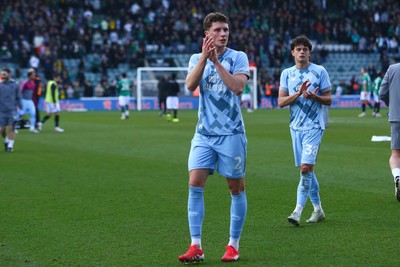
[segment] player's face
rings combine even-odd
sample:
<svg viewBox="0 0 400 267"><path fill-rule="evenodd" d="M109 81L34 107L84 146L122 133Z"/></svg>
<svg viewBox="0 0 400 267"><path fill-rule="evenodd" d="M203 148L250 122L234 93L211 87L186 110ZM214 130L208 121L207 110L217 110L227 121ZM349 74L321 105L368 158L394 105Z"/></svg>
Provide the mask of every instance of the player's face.
<svg viewBox="0 0 400 267"><path fill-rule="evenodd" d="M35 72L31 72L29 76L30 81L31 80L34 80L36 76L36 73Z"/></svg>
<svg viewBox="0 0 400 267"><path fill-rule="evenodd" d="M1 76L3 81L8 81L10 78L10 74L9 73L5 71L1 71Z"/></svg>
<svg viewBox="0 0 400 267"><path fill-rule="evenodd" d="M227 23L219 22L213 22L212 25L208 31L206 31L206 35L210 36L213 40L214 46L218 48L227 46L229 35L229 27Z"/></svg>
<svg viewBox="0 0 400 267"><path fill-rule="evenodd" d="M299 45L301 46L296 46L291 52L296 62L303 63L308 63L311 53L311 52L308 47L307 47L303 45Z"/></svg>

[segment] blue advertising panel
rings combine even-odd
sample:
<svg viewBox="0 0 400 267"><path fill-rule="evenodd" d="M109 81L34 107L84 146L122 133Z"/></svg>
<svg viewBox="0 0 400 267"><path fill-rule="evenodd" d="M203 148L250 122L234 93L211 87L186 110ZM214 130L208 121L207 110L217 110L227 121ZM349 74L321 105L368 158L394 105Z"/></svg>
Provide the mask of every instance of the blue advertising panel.
<svg viewBox="0 0 400 267"><path fill-rule="evenodd" d="M110 110L119 110L118 99L117 97L111 97L97 98L92 98L70 99L60 100L61 110L71 111ZM359 95L346 95L338 97L334 95L331 108L360 108L361 102L360 104ZM180 109L198 109L198 97L179 97L179 103ZM144 97L142 100L142 110L158 110L159 106L157 97ZM263 97L258 108L272 108L271 102L269 98ZM132 97L130 104L130 110L136 110L137 108L136 99ZM43 99L41 99L41 105L43 111L44 107ZM382 101L381 105L385 106Z"/></svg>

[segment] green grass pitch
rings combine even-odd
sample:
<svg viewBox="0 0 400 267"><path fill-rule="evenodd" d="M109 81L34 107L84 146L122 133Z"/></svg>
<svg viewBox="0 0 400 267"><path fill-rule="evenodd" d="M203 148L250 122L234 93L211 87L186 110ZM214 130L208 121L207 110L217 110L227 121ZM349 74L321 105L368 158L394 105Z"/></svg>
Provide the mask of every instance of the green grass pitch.
<svg viewBox="0 0 400 267"><path fill-rule="evenodd" d="M62 113L61 125L66 131L61 134L53 132L53 120L45 124L42 133L34 135L23 129L17 136L14 153L0 152L0 266L179 266L178 256L187 250L190 240L187 222L187 158L197 119L197 111L181 110L179 123L168 123L154 111L131 112L130 120L122 121L118 112ZM397 239L399 234L400 204L395 200L392 176L389 168L390 142L371 142L372 135L390 135L390 126L386 118L358 117L359 109L329 110L330 122L324 137L315 171L320 183L322 203L326 214L326 221L309 226L305 222L313 210L309 201L304 211L300 228L291 226L286 218L294 209L299 170L294 165L288 125L289 114L287 109L277 110L258 110L253 113L244 113L248 142L248 154L246 174L248 213L240 245L241 258L234 266L399 266ZM204 267L220 265L220 261L229 237L229 213L230 197L225 179L216 173L209 177L205 191L206 213L203 228Z"/></svg>

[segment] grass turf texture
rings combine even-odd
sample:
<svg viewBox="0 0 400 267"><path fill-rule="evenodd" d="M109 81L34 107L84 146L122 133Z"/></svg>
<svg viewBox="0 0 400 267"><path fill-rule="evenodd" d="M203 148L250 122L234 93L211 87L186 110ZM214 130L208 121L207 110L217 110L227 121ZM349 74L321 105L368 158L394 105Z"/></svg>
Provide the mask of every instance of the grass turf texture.
<svg viewBox="0 0 400 267"><path fill-rule="evenodd" d="M67 132L60 134L54 132L52 119L45 124L42 133L34 135L23 129L17 136L14 153L0 153L0 266L180 266L176 257L186 251L190 241L187 223L187 157L197 118L197 111L179 111L180 123L168 123L154 111L132 112L130 120L122 121L118 112L63 113L61 123ZM315 171L320 183L323 206L327 217L324 222L311 225L305 223L313 209L309 201L303 213L301 227L292 227L286 219L294 208L299 174L294 165L288 124L289 116L288 110L258 110L250 114L244 113L248 139L247 182L248 212L240 248L241 259L234 266L398 266L397 241L400 203L395 200L392 178L388 164L390 142L370 142L372 135L390 135L390 126L385 118L357 118L358 109L330 110L330 123L324 137ZM205 266L219 265L229 234L229 215L230 195L224 178L217 174L209 177L205 193L206 213L203 229L203 246L205 253Z"/></svg>

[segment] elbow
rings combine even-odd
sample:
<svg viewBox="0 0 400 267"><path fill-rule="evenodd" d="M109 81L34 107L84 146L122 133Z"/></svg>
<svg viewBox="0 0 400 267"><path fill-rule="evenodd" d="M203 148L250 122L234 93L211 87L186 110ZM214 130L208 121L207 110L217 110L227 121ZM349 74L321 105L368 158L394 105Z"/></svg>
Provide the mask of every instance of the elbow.
<svg viewBox="0 0 400 267"><path fill-rule="evenodd" d="M187 85L187 89L192 92L196 90L195 89L198 87L192 87L194 86Z"/></svg>
<svg viewBox="0 0 400 267"><path fill-rule="evenodd" d="M327 106L331 106L332 104L332 97L329 97L327 102Z"/></svg>
<svg viewBox="0 0 400 267"><path fill-rule="evenodd" d="M186 81L186 88L190 91L192 92L200 85L196 84L192 83L194 82Z"/></svg>
<svg viewBox="0 0 400 267"><path fill-rule="evenodd" d="M240 95L243 91L244 90L233 90L233 91L236 96Z"/></svg>
<svg viewBox="0 0 400 267"><path fill-rule="evenodd" d="M230 91L233 91L236 96L240 95L244 90L244 87L235 87L230 89L232 90Z"/></svg>
<svg viewBox="0 0 400 267"><path fill-rule="evenodd" d="M192 92L196 90L196 89L199 85L199 82L194 81L191 79L187 79L186 82L186 88L190 91Z"/></svg>

